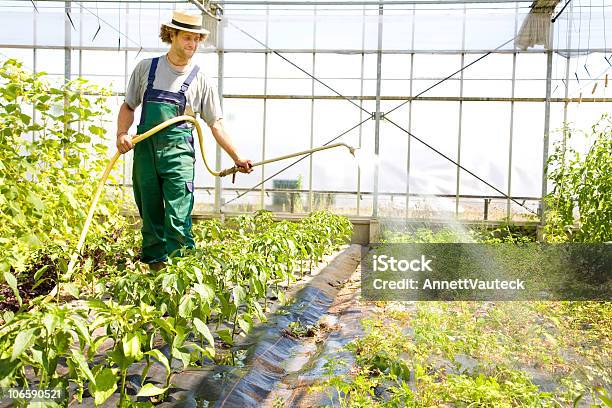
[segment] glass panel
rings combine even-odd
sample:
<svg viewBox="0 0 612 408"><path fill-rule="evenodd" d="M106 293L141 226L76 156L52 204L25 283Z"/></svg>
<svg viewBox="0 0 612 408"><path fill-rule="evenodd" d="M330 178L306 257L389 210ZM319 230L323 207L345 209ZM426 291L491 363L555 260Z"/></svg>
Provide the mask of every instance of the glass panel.
<svg viewBox="0 0 612 408"><path fill-rule="evenodd" d="M23 68L28 70L33 71L34 66L33 61L33 50L29 49L11 48L0 48L0 58L5 59L13 58L23 63Z"/></svg>
<svg viewBox="0 0 612 408"><path fill-rule="evenodd" d="M415 138L411 139L410 192L416 194L454 194L456 182L456 166L451 162L436 152L432 148L436 149L453 160L457 159L458 115L459 102L440 102L419 101L413 102L412 123L412 134L433 148L426 146Z"/></svg>
<svg viewBox="0 0 612 408"><path fill-rule="evenodd" d="M315 111L313 147L318 147L323 145L342 142L355 147L359 147L359 127L333 141L336 137L357 125L359 121L359 110L345 101L317 100L315 104ZM346 148L340 147L313 154L313 189L320 190L330 190L357 191L357 164ZM372 137L362 130L362 138ZM365 112L362 119L369 117Z"/></svg>
<svg viewBox="0 0 612 408"><path fill-rule="evenodd" d="M347 10L340 6L326 6L327 10L317 11L316 32L316 49L362 49L362 41L363 23L361 10ZM372 36L376 37L376 31L366 32L366 36Z"/></svg>
<svg viewBox="0 0 612 408"><path fill-rule="evenodd" d="M10 18L2 18L2 30L0 30L0 44L13 45L23 45L30 46L34 43L33 28L33 17L35 12L30 2L16 1L4 2L0 3L0 12L4 16L10 16Z"/></svg>
<svg viewBox="0 0 612 408"><path fill-rule="evenodd" d="M302 100L268 100L267 105L265 154L262 158L261 148L255 159L268 159L308 149L310 144L310 101ZM301 177L304 182L309 177L308 160L303 160L276 176L265 183L266 188L272 188L274 179L286 179L297 180ZM297 160L298 158L281 161L265 165L265 169L259 168L256 174L261 175L264 170L266 178Z"/></svg>
<svg viewBox="0 0 612 408"><path fill-rule="evenodd" d="M310 95L312 92L312 79L305 73L291 64L293 63L306 72L312 74L313 57L312 54L293 54L285 53L281 54L290 61L290 63L278 56L271 53L268 58L268 73L267 94L298 95Z"/></svg>
<svg viewBox="0 0 612 408"><path fill-rule="evenodd" d="M513 139L512 170L512 196L541 197L542 169L542 160L544 128L544 103L515 103Z"/></svg>
<svg viewBox="0 0 612 408"><path fill-rule="evenodd" d="M37 63L37 71L43 71L51 75L59 75L63 77L64 73L65 59L65 55L64 50L48 49L37 49L36 53Z"/></svg>
<svg viewBox="0 0 612 408"><path fill-rule="evenodd" d="M436 5L428 5L429 10L420 10L416 12L414 34L414 48L417 50L452 50L461 48L462 40L463 10L449 10L444 12L444 16L439 12L435 12ZM444 8L444 5L439 5L438 8Z"/></svg>
<svg viewBox="0 0 612 408"><path fill-rule="evenodd" d="M225 8L224 23L221 24L223 43L224 49L266 49L257 41L265 41L266 35L266 27L267 23L265 10L233 10L230 6Z"/></svg>
<svg viewBox="0 0 612 408"><path fill-rule="evenodd" d="M382 47L386 50L400 50L411 49L413 33L413 16L411 10L405 10L411 6L401 6L385 5L384 14L383 38ZM402 9L395 9L396 7Z"/></svg>
<svg viewBox="0 0 612 408"><path fill-rule="evenodd" d="M464 102L463 107L461 151L461 164L473 173L503 192L507 191L508 155L510 112L510 103L502 102ZM460 177L460 194L481 195L490 195L497 196L501 194L463 170Z"/></svg>
<svg viewBox="0 0 612 408"><path fill-rule="evenodd" d="M508 42L502 49L508 50L514 47L513 41L508 41L515 37L516 26L514 9L493 11L484 9L474 10L468 9L466 15L465 50L488 50L495 49ZM518 27L522 23L524 16L519 16Z"/></svg>
<svg viewBox="0 0 612 408"><path fill-rule="evenodd" d="M263 101L248 99L232 99L226 98L224 102L224 124L238 152L242 157L250 159L254 162L261 160L261 153L263 137ZM235 184L231 184L231 177L222 178L223 187L229 188L233 187L244 188L250 187L260 181L261 168L256 168L254 172L248 175L237 174ZM216 163L216 143L208 127L202 122L204 145L209 165L219 171L219 167ZM196 186L214 186L214 179L205 169L197 153ZM222 169L234 166L233 160L222 150Z"/></svg>
<svg viewBox="0 0 612 408"><path fill-rule="evenodd" d="M546 54L536 54L518 53L516 59L516 74L515 97L534 97L545 98L546 94L546 64L547 58ZM552 76L557 79L552 81L552 95L558 97L563 97L564 93L564 85L560 80L564 75L564 67L562 68L559 63L553 66Z"/></svg>
<svg viewBox="0 0 612 408"><path fill-rule="evenodd" d="M264 54L230 53L225 53L224 58L224 73L223 90L224 94L263 94L264 90L265 64Z"/></svg>
<svg viewBox="0 0 612 408"><path fill-rule="evenodd" d="M270 10L268 34L268 47L276 49L312 49L314 45L314 19L312 14L312 10Z"/></svg>

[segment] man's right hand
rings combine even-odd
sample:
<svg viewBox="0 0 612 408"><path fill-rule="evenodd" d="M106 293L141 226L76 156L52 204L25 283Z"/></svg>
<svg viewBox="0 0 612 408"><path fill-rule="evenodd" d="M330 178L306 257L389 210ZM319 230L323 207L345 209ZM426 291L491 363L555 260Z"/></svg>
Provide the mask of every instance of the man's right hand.
<svg viewBox="0 0 612 408"><path fill-rule="evenodd" d="M123 134L118 134L116 144L118 149L121 154L127 153L129 151L133 148L132 137L126 133L121 133Z"/></svg>

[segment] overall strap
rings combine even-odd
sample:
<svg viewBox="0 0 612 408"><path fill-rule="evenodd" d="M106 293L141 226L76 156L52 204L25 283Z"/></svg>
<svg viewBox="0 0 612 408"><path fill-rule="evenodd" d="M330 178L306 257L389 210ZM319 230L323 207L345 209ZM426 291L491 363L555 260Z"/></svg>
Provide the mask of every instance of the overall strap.
<svg viewBox="0 0 612 408"><path fill-rule="evenodd" d="M184 94L187 90L190 85L190 84L197 74L199 70L199 66L195 64L195 66L186 79L182 85L180 91L178 91L182 94Z"/></svg>
<svg viewBox="0 0 612 408"><path fill-rule="evenodd" d="M152 89L155 78L155 75L158 63L159 57L157 57L152 59L152 62L149 70L148 77L148 83L147 87L148 89Z"/></svg>

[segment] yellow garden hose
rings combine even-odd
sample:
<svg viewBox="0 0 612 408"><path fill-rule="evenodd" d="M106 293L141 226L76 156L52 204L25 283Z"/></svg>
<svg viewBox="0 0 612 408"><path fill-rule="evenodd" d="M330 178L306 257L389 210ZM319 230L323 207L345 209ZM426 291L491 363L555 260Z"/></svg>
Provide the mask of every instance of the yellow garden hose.
<svg viewBox="0 0 612 408"><path fill-rule="evenodd" d="M86 220L76 247L71 257L64 279L69 279L73 272L74 268L82 249L94 214L97 203L106 183L109 175L116 162L121 154L118 150L110 160L98 183L95 193L91 202ZM137 135L131 140L134 145L146 139L156 133L178 122L188 121L194 124L197 131L200 147L201 154L206 168L213 176L219 176L220 172L212 170L207 161L204 149L201 125L193 116L183 115L168 120L156 126L140 135Z"/></svg>
<svg viewBox="0 0 612 408"><path fill-rule="evenodd" d="M78 243L70 259L66 274L62 277L66 280L71 278L75 266L84 244L95 210L98 201L110 173L121 154L118 150L110 160L98 183L96 190L90 205L86 220L83 227ZM236 166L220 171L214 171L208 164L205 153L201 126L195 118L187 115L183 115L168 120L154 127L141 135L137 135L131 140L134 145L146 139L156 133L178 122L188 121L194 124L197 131L201 154L204 164L209 173L216 177L221 177L239 172L239 168ZM356 149L343 143L337 143L271 159L251 164L252 167L318 151L341 146L346 146L353 155ZM56 293L59 296L59 287L57 286L50 292L50 297L54 297Z"/></svg>

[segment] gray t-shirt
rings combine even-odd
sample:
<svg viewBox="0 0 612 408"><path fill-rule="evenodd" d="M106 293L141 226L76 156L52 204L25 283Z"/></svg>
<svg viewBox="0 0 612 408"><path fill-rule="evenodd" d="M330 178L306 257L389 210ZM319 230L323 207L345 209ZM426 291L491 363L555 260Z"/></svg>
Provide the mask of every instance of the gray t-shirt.
<svg viewBox="0 0 612 408"><path fill-rule="evenodd" d="M198 113L210 127L217 120L223 118L217 90L200 70L191 83L186 93L187 104L185 114L193 116ZM159 57L153 88L177 93L193 68L193 63L184 72L178 71L169 65L166 55ZM125 101L133 110L141 104L147 85L148 74L153 59L145 59L139 62L132 73L126 92Z"/></svg>

